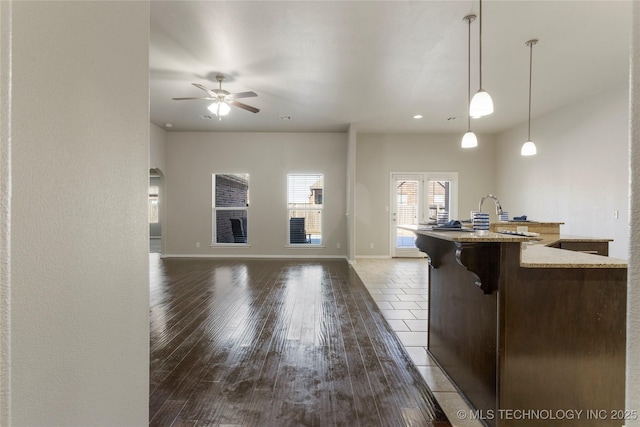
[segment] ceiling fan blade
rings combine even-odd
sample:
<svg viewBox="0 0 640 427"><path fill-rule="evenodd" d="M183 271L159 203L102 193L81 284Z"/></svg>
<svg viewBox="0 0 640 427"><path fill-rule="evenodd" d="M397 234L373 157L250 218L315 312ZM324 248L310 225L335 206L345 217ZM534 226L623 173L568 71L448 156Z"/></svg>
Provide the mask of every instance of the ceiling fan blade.
<svg viewBox="0 0 640 427"><path fill-rule="evenodd" d="M213 91L200 84L196 83L192 83L192 85L208 93L210 97L215 97L216 95Z"/></svg>
<svg viewBox="0 0 640 427"><path fill-rule="evenodd" d="M253 113L258 113L260 110L257 108L250 106L246 104L241 103L237 101L231 101L230 104L235 106L246 110Z"/></svg>
<svg viewBox="0 0 640 427"><path fill-rule="evenodd" d="M255 92L251 91L246 91L248 92L235 93L230 95L234 98L234 99L252 97L256 97L257 95Z"/></svg>
<svg viewBox="0 0 640 427"><path fill-rule="evenodd" d="M218 99L217 98L205 97L190 97L186 98L172 98L172 100L210 100L214 101Z"/></svg>

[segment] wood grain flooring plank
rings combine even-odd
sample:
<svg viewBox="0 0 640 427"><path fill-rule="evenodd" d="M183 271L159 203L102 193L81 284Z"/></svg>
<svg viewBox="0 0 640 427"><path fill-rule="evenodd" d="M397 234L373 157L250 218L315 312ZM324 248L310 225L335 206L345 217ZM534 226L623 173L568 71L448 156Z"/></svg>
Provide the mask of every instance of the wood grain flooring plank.
<svg viewBox="0 0 640 427"><path fill-rule="evenodd" d="M253 380L265 357L260 354L267 351L269 340L264 338L264 332L268 333L268 319L274 311L271 306L278 301L277 292L271 292L268 286L257 289L250 302L241 308L237 309L233 317L227 317L227 327L231 332L227 341L224 345L226 358L222 360L211 360L208 365L209 368L202 378L212 377L211 368L218 368L215 377L215 394L218 398L218 404L214 406L203 404L198 398L190 399L180 417L187 419L215 419L222 420L228 424L242 423L246 410L243 405L253 388ZM263 299L260 295L267 295Z"/></svg>
<svg viewBox="0 0 640 427"><path fill-rule="evenodd" d="M352 302L350 284L341 278L336 279L338 293L337 295L339 322L344 340L345 356L354 397L354 416L359 425L381 425L376 400L372 398L374 393L367 365L367 355L363 353L366 348L361 332L358 328L362 326L353 306L348 305Z"/></svg>
<svg viewBox="0 0 640 427"><path fill-rule="evenodd" d="M150 426L208 426L234 425L267 427L310 426L443 426L450 425L429 389L355 273L345 261L231 260L173 260L150 262L151 295L150 320L151 335Z"/></svg>

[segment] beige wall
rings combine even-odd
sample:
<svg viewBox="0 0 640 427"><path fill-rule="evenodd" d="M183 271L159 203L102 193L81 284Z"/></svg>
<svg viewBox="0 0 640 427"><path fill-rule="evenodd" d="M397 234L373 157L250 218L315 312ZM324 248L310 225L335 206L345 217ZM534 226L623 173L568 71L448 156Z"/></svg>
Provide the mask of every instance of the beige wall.
<svg viewBox="0 0 640 427"><path fill-rule="evenodd" d="M154 169L158 169L164 172L166 165L166 148L167 132L161 128L153 124L150 124L150 141L149 166Z"/></svg>
<svg viewBox="0 0 640 427"><path fill-rule="evenodd" d="M10 97L11 90L10 67L11 59L10 42L11 34L10 30L12 17L11 2L0 2L0 426L10 425L11 413L11 313L11 223L11 126L10 122L11 118Z"/></svg>
<svg viewBox="0 0 640 427"><path fill-rule="evenodd" d="M626 409L631 410L638 410L640 406L640 172L640 31L640 4L634 1L633 13L631 63L631 92L630 158L631 180L631 201L630 218L631 230L629 268L629 281L627 307L627 354ZM640 417L624 423L629 427L640 427Z"/></svg>
<svg viewBox="0 0 640 427"><path fill-rule="evenodd" d="M149 358L147 220L149 133L148 90L149 4L144 2L54 2L2 2L2 112L3 121L2 152L11 154L3 162L3 177L11 181L2 194L3 215L3 246L2 307L10 326L3 338L2 426L139 426L148 424L148 382Z"/></svg>
<svg viewBox="0 0 640 427"><path fill-rule="evenodd" d="M477 209L479 200L484 194L495 193L495 154L493 137L489 135L479 135L479 147L472 149L460 149L461 135L380 134L358 134L357 138L355 211L356 241L356 256L389 256L390 198L390 172L458 172L458 212L461 220L468 218L471 210ZM375 248L370 248L372 242Z"/></svg>
<svg viewBox="0 0 640 427"><path fill-rule="evenodd" d="M498 163L497 191L504 208L517 215L527 214L530 219L544 221L562 221L561 232L574 235L613 238L610 248L610 256L627 259L629 252L629 187L628 161L629 131L629 85L625 83L586 97L580 101L532 120L532 138L538 149L538 155L530 157L522 157L519 153L527 134L526 124L498 135L497 154ZM618 219L614 219L614 211L618 211Z"/></svg>
<svg viewBox="0 0 640 427"><path fill-rule="evenodd" d="M346 215L347 134L333 133L251 133L169 132L167 136L166 181L167 204L164 236L166 256L186 255L209 256L296 257L314 256L323 257L346 257ZM250 199L248 235L249 247L211 247L212 222L211 179L213 173L250 173ZM286 189L288 173L324 173L323 248L288 248Z"/></svg>
<svg viewBox="0 0 640 427"><path fill-rule="evenodd" d="M462 151L458 135L416 135L408 134L386 135L358 134L353 132L346 134L307 134L172 132L166 133L166 175L167 218L165 222L166 256L348 256L347 210L348 168L354 174L355 184L355 240L354 251L357 256L389 256L389 181L391 172L459 172L459 213L475 210L481 196L495 191L494 141L491 135L480 136L480 146L476 149ZM326 249L285 249L286 231L285 186L287 172L324 172L326 187L325 225ZM251 177L250 247L211 247L211 173L249 172ZM350 134L354 151L354 164L347 168ZM374 250L369 249L369 242L374 242Z"/></svg>

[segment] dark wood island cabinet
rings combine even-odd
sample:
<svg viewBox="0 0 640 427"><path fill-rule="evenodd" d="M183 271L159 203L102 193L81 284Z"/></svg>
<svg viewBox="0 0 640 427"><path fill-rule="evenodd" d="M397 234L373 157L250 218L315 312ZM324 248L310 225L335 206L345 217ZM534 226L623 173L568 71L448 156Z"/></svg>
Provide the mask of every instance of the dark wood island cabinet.
<svg viewBox="0 0 640 427"><path fill-rule="evenodd" d="M624 424L625 355L627 263L622 260L527 243L524 237L494 233L416 231L416 246L429 256L429 323L428 350L434 359L475 409L474 415L490 426L620 426Z"/></svg>

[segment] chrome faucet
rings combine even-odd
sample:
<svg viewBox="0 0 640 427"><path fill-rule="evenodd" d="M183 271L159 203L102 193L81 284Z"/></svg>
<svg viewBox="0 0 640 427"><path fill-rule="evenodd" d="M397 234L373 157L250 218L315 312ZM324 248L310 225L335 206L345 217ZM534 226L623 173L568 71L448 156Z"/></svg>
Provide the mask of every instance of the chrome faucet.
<svg viewBox="0 0 640 427"><path fill-rule="evenodd" d="M496 208L496 214L499 215L503 212L500 203L497 198L497 197L491 194L482 197L479 203L479 212L482 212L482 206L485 199L489 198L493 200L495 204Z"/></svg>

